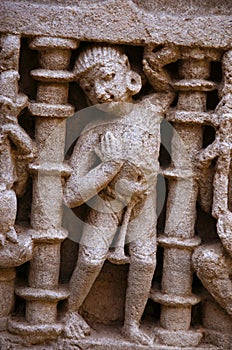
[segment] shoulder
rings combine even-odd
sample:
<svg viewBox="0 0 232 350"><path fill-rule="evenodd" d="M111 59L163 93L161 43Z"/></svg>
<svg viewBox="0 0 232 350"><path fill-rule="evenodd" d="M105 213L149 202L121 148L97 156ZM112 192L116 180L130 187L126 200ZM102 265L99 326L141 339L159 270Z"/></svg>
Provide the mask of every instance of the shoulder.
<svg viewBox="0 0 232 350"><path fill-rule="evenodd" d="M165 113L168 108L172 102L174 98L174 93L155 93L146 96L140 100L139 105L144 108L152 111L158 113Z"/></svg>

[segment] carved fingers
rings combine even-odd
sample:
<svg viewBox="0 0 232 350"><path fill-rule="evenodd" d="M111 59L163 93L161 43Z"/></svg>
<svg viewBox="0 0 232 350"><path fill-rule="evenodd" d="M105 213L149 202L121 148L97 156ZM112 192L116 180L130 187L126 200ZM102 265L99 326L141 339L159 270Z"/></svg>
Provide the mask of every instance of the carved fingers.
<svg viewBox="0 0 232 350"><path fill-rule="evenodd" d="M122 141L114 136L113 133L108 131L103 135L101 136L100 140L100 144L96 147L95 148L95 152L102 162L112 161L113 160L118 161L116 160L121 160L122 156Z"/></svg>

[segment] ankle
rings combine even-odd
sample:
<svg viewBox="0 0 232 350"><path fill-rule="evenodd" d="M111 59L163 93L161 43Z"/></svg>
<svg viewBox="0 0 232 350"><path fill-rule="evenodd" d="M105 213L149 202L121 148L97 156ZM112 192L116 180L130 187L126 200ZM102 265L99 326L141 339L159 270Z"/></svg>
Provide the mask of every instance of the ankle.
<svg viewBox="0 0 232 350"><path fill-rule="evenodd" d="M140 325L139 322L132 320L128 321L125 321L124 324L123 328L126 329L139 328Z"/></svg>

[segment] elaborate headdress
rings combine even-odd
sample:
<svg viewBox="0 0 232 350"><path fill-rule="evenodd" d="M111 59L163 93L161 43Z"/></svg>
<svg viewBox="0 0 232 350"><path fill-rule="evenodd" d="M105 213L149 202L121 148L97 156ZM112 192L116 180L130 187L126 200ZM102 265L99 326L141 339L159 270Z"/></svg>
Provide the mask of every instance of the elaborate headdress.
<svg viewBox="0 0 232 350"><path fill-rule="evenodd" d="M122 62L124 65L127 61L129 66L128 58L127 57L120 48L114 46L108 45L95 45L90 47L89 47L80 53L80 54L76 61L74 68L74 72L77 78L81 77L81 76L91 68L92 68L96 65L100 65L99 64L103 66L110 61L113 61Z"/></svg>

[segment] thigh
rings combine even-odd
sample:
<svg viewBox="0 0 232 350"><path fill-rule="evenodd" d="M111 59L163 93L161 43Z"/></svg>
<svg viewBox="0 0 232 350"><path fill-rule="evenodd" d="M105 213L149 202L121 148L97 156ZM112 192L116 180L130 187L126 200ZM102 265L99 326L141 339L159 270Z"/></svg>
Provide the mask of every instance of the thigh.
<svg viewBox="0 0 232 350"><path fill-rule="evenodd" d="M147 197L144 203L140 204L140 208L136 207L135 208L136 215L132 215L132 217L128 225L127 232L127 237L126 242L129 243L135 241L142 242L147 241L148 237L152 237L152 241L154 239L153 236L156 237L156 226L157 222L156 207L156 199L155 194Z"/></svg>
<svg viewBox="0 0 232 350"><path fill-rule="evenodd" d="M82 237L80 242L82 245L98 249L108 250L112 242L118 227L122 214L121 212L117 212L109 211L109 204L105 201L101 201L96 208L91 210L83 227Z"/></svg>

